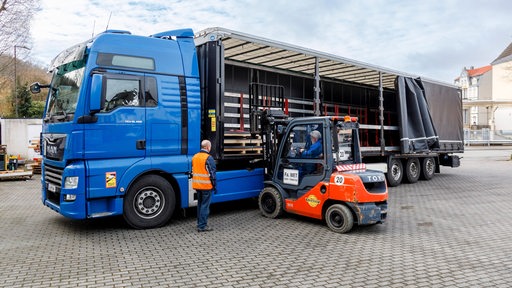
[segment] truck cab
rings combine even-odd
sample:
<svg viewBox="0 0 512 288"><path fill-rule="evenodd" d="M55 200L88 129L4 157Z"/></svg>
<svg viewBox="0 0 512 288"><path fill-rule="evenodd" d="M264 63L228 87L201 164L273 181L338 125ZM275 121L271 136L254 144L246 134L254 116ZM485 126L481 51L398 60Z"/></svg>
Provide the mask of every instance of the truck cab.
<svg viewBox="0 0 512 288"><path fill-rule="evenodd" d="M384 174L379 171L367 170L361 159L358 131L359 126L355 117L309 117L293 119L286 121L286 117L276 115L275 111L266 114L273 114L271 123L279 127L273 131L283 131L281 135L265 138L272 139L279 139L278 147L267 174L267 180L264 188L259 196L259 206L263 215L270 218L276 218L286 212L297 214L326 221L330 229L336 232L342 233L350 231L354 224L363 225L381 223L385 221L387 214L387 200L388 194Z"/></svg>
<svg viewBox="0 0 512 288"><path fill-rule="evenodd" d="M201 91L202 81L193 30L181 29L145 36L133 35L129 32L116 30L107 31L65 50L56 57L50 66L53 76L50 85L32 84L31 91L36 94L43 88L49 88L41 136L43 161L42 170L42 201L44 205L69 218L80 219L122 215L130 226L140 229L159 227L167 223L176 209L197 206L197 196L190 183L191 157L199 151L201 139L205 137L206 114L213 119L220 117L219 109L207 107L205 103L219 101L216 94L207 95ZM212 203L255 197L263 187L263 169L250 169L223 165L224 169L219 169L217 176L218 193L213 197Z"/></svg>

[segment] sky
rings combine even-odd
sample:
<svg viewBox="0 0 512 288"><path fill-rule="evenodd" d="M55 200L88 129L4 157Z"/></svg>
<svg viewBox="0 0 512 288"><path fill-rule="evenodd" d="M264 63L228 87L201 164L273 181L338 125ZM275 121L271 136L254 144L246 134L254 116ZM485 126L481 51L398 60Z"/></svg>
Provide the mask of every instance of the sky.
<svg viewBox="0 0 512 288"><path fill-rule="evenodd" d="M151 35L159 32L190 27L196 32L211 27L220 27L332 54L378 66L452 84L465 67L482 67L494 61L512 41L512 0L425 0L421 1L405 0L298 0L294 1L276 0L222 0L218 1L176 0L153 0L149 1L127 0L41 0L41 7L35 14L32 24L31 58L44 67L48 66L53 58L61 51L73 45L86 40L108 28L126 30L138 35Z"/></svg>

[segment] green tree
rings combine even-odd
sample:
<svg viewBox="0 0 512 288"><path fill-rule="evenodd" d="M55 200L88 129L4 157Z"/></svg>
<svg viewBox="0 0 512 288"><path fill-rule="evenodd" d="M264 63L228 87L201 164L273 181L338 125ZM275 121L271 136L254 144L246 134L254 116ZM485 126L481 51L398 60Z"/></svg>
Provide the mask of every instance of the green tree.
<svg viewBox="0 0 512 288"><path fill-rule="evenodd" d="M14 105L16 109L16 105L17 103L18 114L20 118L24 118L28 117L29 110L32 104L31 94L29 90L28 89L28 84L24 84L26 85L18 85L16 90L17 94L14 100Z"/></svg>
<svg viewBox="0 0 512 288"><path fill-rule="evenodd" d="M29 117L34 118L42 118L45 106L45 102L43 101L32 101L32 104L29 110Z"/></svg>
<svg viewBox="0 0 512 288"><path fill-rule="evenodd" d="M17 97L12 97L13 115L14 116L16 112L16 105L17 103L18 115L19 118L41 118L43 113L45 103L42 101L33 101L31 92L29 91L28 82L23 85L18 85L17 90Z"/></svg>

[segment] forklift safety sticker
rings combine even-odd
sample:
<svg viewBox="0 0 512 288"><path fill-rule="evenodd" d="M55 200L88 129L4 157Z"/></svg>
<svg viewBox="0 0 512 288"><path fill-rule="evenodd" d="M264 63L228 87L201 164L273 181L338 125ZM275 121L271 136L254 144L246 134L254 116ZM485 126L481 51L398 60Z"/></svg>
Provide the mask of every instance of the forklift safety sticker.
<svg viewBox="0 0 512 288"><path fill-rule="evenodd" d="M311 207L315 207L320 204L321 201L320 200L319 201L317 197L313 195L309 195L306 199L306 201Z"/></svg>
<svg viewBox="0 0 512 288"><path fill-rule="evenodd" d="M336 175L334 179L334 184L339 185L343 185L344 183L344 177L341 175Z"/></svg>
<svg viewBox="0 0 512 288"><path fill-rule="evenodd" d="M116 183L116 172L106 172L106 188L115 188L117 184Z"/></svg>
<svg viewBox="0 0 512 288"><path fill-rule="evenodd" d="M286 184L294 185L298 185L299 181L299 171L295 169L284 169L283 172L283 182Z"/></svg>

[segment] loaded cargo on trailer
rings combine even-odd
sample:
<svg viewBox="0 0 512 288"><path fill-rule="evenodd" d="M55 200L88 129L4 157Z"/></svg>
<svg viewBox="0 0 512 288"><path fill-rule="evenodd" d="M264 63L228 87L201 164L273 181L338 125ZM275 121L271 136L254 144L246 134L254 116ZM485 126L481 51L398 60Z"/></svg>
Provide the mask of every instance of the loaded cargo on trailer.
<svg viewBox="0 0 512 288"><path fill-rule="evenodd" d="M251 133L249 97L252 84L261 83L263 87L280 87L284 92L283 110L291 117L353 115L359 117L362 161L370 165L381 165L387 174L388 184L399 185L404 175L410 183L422 175L427 179L431 178L441 165L458 166L458 157L452 153L462 152L462 106L455 87L432 81L424 81L409 75L328 54L220 28L210 28L195 34L189 29L169 31L147 37L132 35L128 31L110 30L65 50L54 59L50 67L54 77L49 85L34 84L31 89L34 93L49 87L41 137L43 161L42 170L42 200L45 205L67 217L80 219L122 215L132 227L149 228L165 225L177 208L194 207L197 202L188 177L191 166L191 158L199 149L201 139L211 139L213 156L217 162L218 192L213 198L214 203L258 196L264 185L264 141L258 133ZM413 106L418 116L411 114Z"/></svg>

